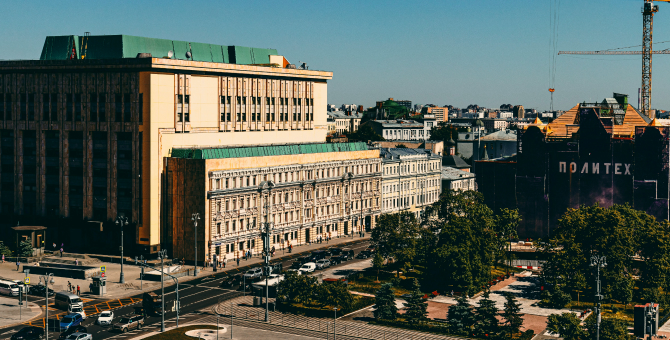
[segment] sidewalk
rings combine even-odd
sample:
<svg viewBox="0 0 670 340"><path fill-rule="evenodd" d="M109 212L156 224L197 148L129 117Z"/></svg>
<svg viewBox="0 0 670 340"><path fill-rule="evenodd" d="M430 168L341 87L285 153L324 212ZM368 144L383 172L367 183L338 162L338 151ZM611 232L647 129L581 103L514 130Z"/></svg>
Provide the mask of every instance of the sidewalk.
<svg viewBox="0 0 670 340"><path fill-rule="evenodd" d="M79 285L82 298L97 299L118 299L131 296L160 288L160 282L150 281L140 281L141 267L135 265L134 262L124 262L123 268L125 284L118 283L121 270L120 263L99 262L96 266L106 266L107 288L107 293L102 297L95 295L89 294L89 287L90 279L84 280L59 277L54 277L55 284L49 286L56 292L66 290L70 281L75 287ZM353 242L365 241L369 240L371 233L366 233L366 237L348 237L336 238L324 243L315 243L294 247L292 252L277 250L272 261L283 260L296 257L303 253L310 252L315 249L326 247L339 246ZM0 278L16 280L23 280L26 275L21 271L17 272L15 263L0 263ZM237 271L248 266L258 265L263 262L258 254L248 260L241 260L239 267L232 261L226 264L226 268L219 269L217 273L231 271ZM205 277L214 274L212 267L199 270L198 277ZM31 284L38 284L40 280L39 275L28 274L31 279ZM179 277L180 284L197 277L191 276ZM174 281L166 277L164 283L166 287L172 286ZM188 265L184 268L193 268Z"/></svg>
<svg viewBox="0 0 670 340"><path fill-rule="evenodd" d="M25 301L20 311L17 297L0 297L0 328L3 328L22 323L27 321L42 314L42 311L40 307L34 303L30 302L28 304L28 308L26 308Z"/></svg>

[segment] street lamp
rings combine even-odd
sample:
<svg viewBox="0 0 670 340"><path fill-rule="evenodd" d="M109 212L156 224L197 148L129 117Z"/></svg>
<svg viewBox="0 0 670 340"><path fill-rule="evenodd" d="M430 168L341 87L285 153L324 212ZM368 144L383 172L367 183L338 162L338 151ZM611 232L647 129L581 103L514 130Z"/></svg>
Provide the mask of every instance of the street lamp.
<svg viewBox="0 0 670 340"><path fill-rule="evenodd" d="M49 312L48 303L48 292L49 290L48 285L49 283L53 284L54 283L53 274L51 273L46 274L48 275L41 275L40 278L40 283L44 282L45 288L45 312L46 312L44 328L45 328L45 336L46 340L48 340L48 310Z"/></svg>
<svg viewBox="0 0 670 340"><path fill-rule="evenodd" d="M194 258L195 256L194 265L194 276L197 276L198 272L197 265L197 225L199 218L200 220L199 213L193 213L192 216L192 220L194 223L194 231L195 249Z"/></svg>
<svg viewBox="0 0 670 340"><path fill-rule="evenodd" d="M333 331L333 340L337 339L336 338L336 329L335 325L337 312L338 307L334 307L334 314Z"/></svg>
<svg viewBox="0 0 670 340"><path fill-rule="evenodd" d="M265 287L266 295L265 322L269 322L269 296L268 277L270 273L270 233L275 229L271 227L274 223L270 221L270 207L271 209L270 201L271 191L275 185L273 181L265 181L261 184L261 188L267 190L266 209L266 219L264 224L263 222L263 227L259 227L262 238L264 241L264 256L266 283L266 289Z"/></svg>
<svg viewBox="0 0 670 340"><path fill-rule="evenodd" d="M120 259L121 266L121 270L119 283L125 283L124 279L123 266L123 246L124 240L123 231L123 227L129 224L128 219L125 215L124 213L120 213L117 217L115 224L121 228L121 245L120 249L121 253L121 261Z"/></svg>
<svg viewBox="0 0 670 340"><path fill-rule="evenodd" d="M592 255L591 260L590 266L595 266L597 270L596 291L596 299L597 303L596 312L596 323L597 325L596 340L599 340L599 336L601 317L601 305L600 301L601 301L603 297L600 293L601 288L601 284L599 276L600 272L600 268L603 268L607 266L606 260L606 256Z"/></svg>

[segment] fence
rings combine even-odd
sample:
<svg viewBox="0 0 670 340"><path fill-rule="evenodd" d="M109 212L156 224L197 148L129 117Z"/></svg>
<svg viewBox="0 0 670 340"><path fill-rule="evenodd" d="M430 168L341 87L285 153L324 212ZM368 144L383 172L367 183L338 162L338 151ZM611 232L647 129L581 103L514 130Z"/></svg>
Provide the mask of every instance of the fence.
<svg viewBox="0 0 670 340"><path fill-rule="evenodd" d="M405 331L388 327L372 325L362 325L357 323L346 321L333 321L277 312L268 312L269 319L268 323L273 325L298 329L325 333L326 335L335 333L338 336L351 337L363 339L378 340L428 340L461 339L461 338L441 336L417 331ZM221 315L230 317L232 315L234 319L265 323L265 310L261 308L257 308L244 306L231 306L231 300L218 304L213 311ZM239 304L239 299L235 299Z"/></svg>

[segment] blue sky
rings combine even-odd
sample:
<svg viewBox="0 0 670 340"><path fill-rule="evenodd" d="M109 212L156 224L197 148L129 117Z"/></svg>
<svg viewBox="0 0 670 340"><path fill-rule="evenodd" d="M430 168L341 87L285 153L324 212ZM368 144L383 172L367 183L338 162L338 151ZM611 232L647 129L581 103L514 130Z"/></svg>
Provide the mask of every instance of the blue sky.
<svg viewBox="0 0 670 340"><path fill-rule="evenodd" d="M4 47L0 52L0 59L38 59L46 35L78 34L122 34L232 45L275 48L291 62L304 61L313 69L334 71L334 78L329 84L329 104L353 103L371 106L376 101L390 97L411 100L415 103L449 104L462 107L472 103L494 108L506 102L544 110L549 108L550 28L549 24L550 0L472 1L272 1L64 1L4 1L0 28ZM595 50L640 45L642 36L641 0L561 0L558 50ZM631 103L636 103L641 74L641 56L560 56L557 61L554 108L567 109L579 102L600 100L614 92L629 93ZM669 82L670 55L656 55L654 60L652 108L670 109ZM670 40L670 4L658 3L660 10L655 17L654 42ZM670 48L670 42L654 48Z"/></svg>

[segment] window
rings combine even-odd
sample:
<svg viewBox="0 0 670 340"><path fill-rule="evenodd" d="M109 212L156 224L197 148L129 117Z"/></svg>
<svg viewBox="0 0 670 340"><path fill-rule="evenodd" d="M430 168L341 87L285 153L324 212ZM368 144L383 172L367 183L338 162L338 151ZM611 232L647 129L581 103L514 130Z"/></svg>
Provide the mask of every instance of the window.
<svg viewBox="0 0 670 340"><path fill-rule="evenodd" d="M35 98L34 94L29 94L28 97L28 104L27 102L28 108L28 120L33 121L35 120Z"/></svg>
<svg viewBox="0 0 670 340"><path fill-rule="evenodd" d="M139 95L138 112L139 119L140 125L143 121L143 95L141 92Z"/></svg>
<svg viewBox="0 0 670 340"><path fill-rule="evenodd" d="M42 117L42 121L48 121L49 119L49 94L43 94L43 98L42 103L43 103L42 112L43 116ZM2 110L2 102L0 102L0 110ZM0 119L2 119L2 115L0 115ZM1 98L3 96L1 95L0 95Z"/></svg>
<svg viewBox="0 0 670 340"><path fill-rule="evenodd" d="M177 122L182 122L183 116L183 98L181 95L177 95Z"/></svg>
<svg viewBox="0 0 670 340"><path fill-rule="evenodd" d="M89 97L89 104L90 112L89 121L94 122L98 121L97 120L98 114L97 95L95 94L90 94Z"/></svg>
<svg viewBox="0 0 670 340"><path fill-rule="evenodd" d="M190 108L189 110L190 95L184 95L184 121L186 122L190 122Z"/></svg>
<svg viewBox="0 0 670 340"><path fill-rule="evenodd" d="M122 122L122 97L120 94L116 94L115 97L114 105L115 111L115 121L118 122Z"/></svg>
<svg viewBox="0 0 670 340"><path fill-rule="evenodd" d="M75 117L75 121L81 121L82 119L82 101L81 94L75 94L74 109Z"/></svg>
<svg viewBox="0 0 670 340"><path fill-rule="evenodd" d="M98 100L98 109L99 121L102 122L106 121L106 94L100 94ZM52 111L52 121L54 120L53 115L53 108ZM52 93L52 101L54 96Z"/></svg>

